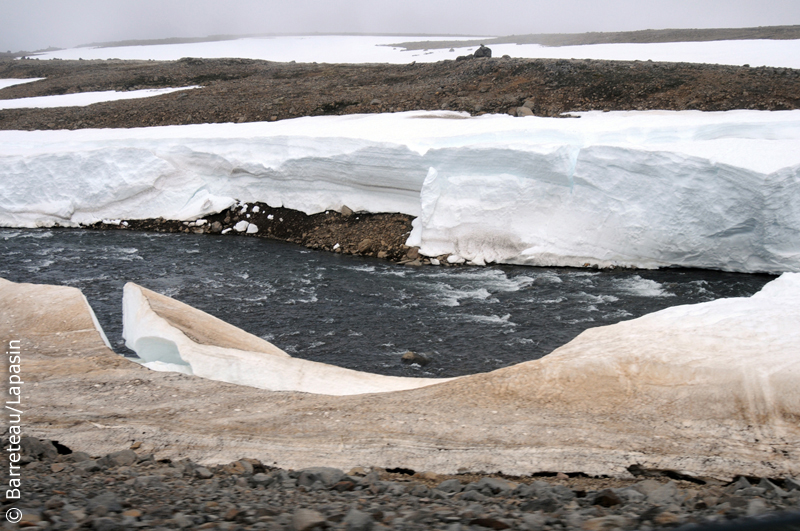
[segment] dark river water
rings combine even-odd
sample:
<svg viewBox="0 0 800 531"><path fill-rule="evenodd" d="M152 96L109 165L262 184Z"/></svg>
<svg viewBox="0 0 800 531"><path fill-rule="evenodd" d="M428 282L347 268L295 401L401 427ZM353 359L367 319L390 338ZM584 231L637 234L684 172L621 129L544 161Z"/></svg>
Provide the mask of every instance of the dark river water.
<svg viewBox="0 0 800 531"><path fill-rule="evenodd" d="M0 276L11 281L68 285L83 290L117 353L130 355L122 341L121 310L123 284L131 281L184 302L272 342L293 356L375 373L411 376L453 376L483 372L544 356L588 328L630 319L671 306L709 301L720 297L750 296L775 277L687 269L614 271L506 266L448 268L438 267L411 268L374 259L311 251L295 245L248 237L145 233L114 231L0 229ZM433 361L424 367L402 364L401 355L408 350L429 354Z"/></svg>

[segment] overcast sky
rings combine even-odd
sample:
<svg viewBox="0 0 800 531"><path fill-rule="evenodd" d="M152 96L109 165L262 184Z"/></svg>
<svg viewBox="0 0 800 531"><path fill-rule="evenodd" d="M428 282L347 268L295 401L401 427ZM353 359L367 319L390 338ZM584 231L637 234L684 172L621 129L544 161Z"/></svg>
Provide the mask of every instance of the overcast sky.
<svg viewBox="0 0 800 531"><path fill-rule="evenodd" d="M0 50L29 51L53 46L63 48L94 42L175 37L200 37L216 34L286 33L409 33L495 35L676 28L739 27L800 24L800 0L0 0Z"/></svg>

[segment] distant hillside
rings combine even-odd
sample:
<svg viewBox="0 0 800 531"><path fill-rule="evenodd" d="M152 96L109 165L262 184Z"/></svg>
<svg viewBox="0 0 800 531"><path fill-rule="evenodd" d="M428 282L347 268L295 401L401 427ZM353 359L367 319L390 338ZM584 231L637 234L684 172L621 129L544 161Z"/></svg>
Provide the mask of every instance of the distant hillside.
<svg viewBox="0 0 800 531"><path fill-rule="evenodd" d="M493 44L538 44L546 46L562 46L619 43L647 43L692 42L726 40L772 39L779 40L800 39L800 25L778 26L747 28L713 29L677 29L647 30L620 32L598 32L567 34L539 34L513 35L501 37L470 40L402 42L391 45L409 50L453 48L458 47L470 47L482 44L489 46Z"/></svg>

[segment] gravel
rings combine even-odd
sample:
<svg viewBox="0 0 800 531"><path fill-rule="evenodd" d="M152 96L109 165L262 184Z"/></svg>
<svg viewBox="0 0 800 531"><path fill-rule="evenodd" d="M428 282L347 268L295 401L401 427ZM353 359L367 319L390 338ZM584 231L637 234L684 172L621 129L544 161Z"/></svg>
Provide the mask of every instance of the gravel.
<svg viewBox="0 0 800 531"><path fill-rule="evenodd" d="M125 450L90 459L59 444L57 449L50 441L27 438L24 447L35 450L23 456L21 500L4 499L2 511L19 508L23 520L17 525L5 523L4 528L123 530L136 529L307 530L320 529L371 531L384 529L413 530L484 531L489 529L552 530L579 530L586 531L671 528L692 529L735 529L796 529L800 522L800 490L798 478L741 478L727 485L711 480L707 483L663 477L633 480L559 476L514 478L497 475L440 476L434 473L359 467L347 472L324 466L295 471L270 468L251 458L223 465L203 466L188 460L172 462Z"/></svg>

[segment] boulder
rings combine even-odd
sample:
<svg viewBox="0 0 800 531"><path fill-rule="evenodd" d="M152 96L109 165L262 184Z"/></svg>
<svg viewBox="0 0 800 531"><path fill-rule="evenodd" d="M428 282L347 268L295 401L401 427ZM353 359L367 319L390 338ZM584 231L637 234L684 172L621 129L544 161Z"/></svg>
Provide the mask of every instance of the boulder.
<svg viewBox="0 0 800 531"><path fill-rule="evenodd" d="M493 55L491 49L482 44L480 46L472 55L476 58L489 58Z"/></svg>

